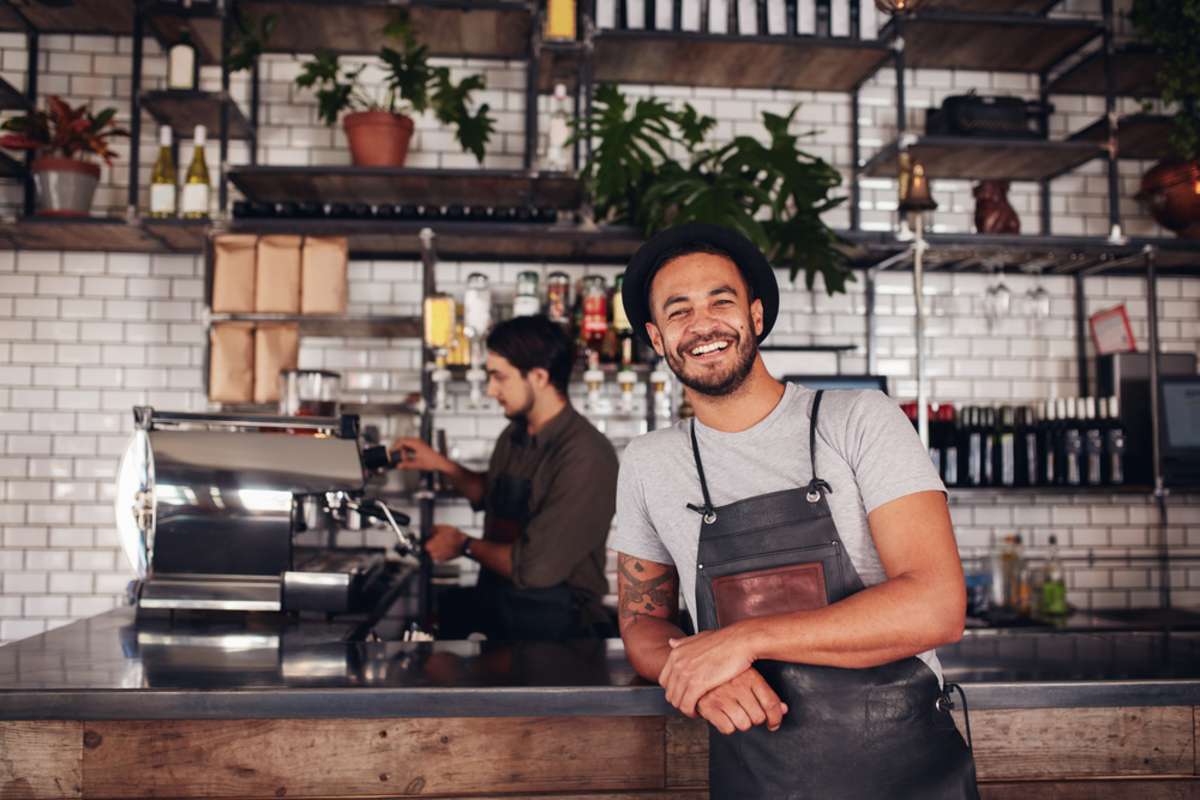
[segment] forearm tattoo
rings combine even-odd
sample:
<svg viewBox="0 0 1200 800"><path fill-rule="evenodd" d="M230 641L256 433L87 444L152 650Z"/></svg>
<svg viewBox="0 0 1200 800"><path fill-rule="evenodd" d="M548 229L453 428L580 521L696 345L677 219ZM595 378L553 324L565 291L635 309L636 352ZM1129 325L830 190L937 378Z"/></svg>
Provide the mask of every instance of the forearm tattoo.
<svg viewBox="0 0 1200 800"><path fill-rule="evenodd" d="M678 611L678 573L674 567L619 554L618 563L618 583L619 613L622 620L633 621L639 616L651 616L674 620Z"/></svg>

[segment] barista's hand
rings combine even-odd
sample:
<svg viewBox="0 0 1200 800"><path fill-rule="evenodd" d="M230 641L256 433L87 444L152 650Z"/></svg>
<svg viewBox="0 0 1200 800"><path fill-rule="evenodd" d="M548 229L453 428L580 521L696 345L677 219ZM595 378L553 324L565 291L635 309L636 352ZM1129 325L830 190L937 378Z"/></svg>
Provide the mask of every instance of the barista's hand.
<svg viewBox="0 0 1200 800"><path fill-rule="evenodd" d="M774 731L778 729L788 708L756 669L749 668L729 682L714 689L702 697L696 705L697 713L723 734L729 735L736 731L748 731L754 726L766 724L768 731Z"/></svg>
<svg viewBox="0 0 1200 800"><path fill-rule="evenodd" d="M458 557L461 553L463 544L468 536L457 528L453 526L441 524L434 524L432 535L425 544L425 550L435 562L443 562Z"/></svg>
<svg viewBox="0 0 1200 800"><path fill-rule="evenodd" d="M696 717L696 705L700 698L717 687L730 681L751 667L753 660L741 631L735 626L702 632L693 636L668 640L672 650L658 680L666 690L666 699L688 717Z"/></svg>
<svg viewBox="0 0 1200 800"><path fill-rule="evenodd" d="M449 467L448 459L436 451L421 439L416 437L405 437L394 440L389 451L393 454L399 453L401 457L396 466L400 469L441 472L446 472Z"/></svg>

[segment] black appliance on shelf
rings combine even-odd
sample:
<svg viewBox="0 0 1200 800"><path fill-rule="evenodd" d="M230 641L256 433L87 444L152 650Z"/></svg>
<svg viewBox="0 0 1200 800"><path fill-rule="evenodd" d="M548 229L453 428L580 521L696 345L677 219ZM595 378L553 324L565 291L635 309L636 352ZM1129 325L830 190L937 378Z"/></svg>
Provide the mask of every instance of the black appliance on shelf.
<svg viewBox="0 0 1200 800"><path fill-rule="evenodd" d="M1014 139L1046 139L1041 123L1054 109L1050 104L1007 96L982 96L972 93L964 95L955 95L945 98L940 108L926 110L926 135Z"/></svg>
<svg viewBox="0 0 1200 800"><path fill-rule="evenodd" d="M1150 377L1150 355L1146 353L1120 353L1097 357L1097 394L1102 397L1115 395L1118 399L1119 417L1126 430L1126 484L1153 484L1153 452L1152 443ZM1197 378L1197 355L1190 353L1161 353L1160 358L1160 381L1176 378Z"/></svg>
<svg viewBox="0 0 1200 800"><path fill-rule="evenodd" d="M1185 377L1165 377L1160 380L1160 394L1163 470L1165 483L1169 486L1200 486L1200 376Z"/></svg>

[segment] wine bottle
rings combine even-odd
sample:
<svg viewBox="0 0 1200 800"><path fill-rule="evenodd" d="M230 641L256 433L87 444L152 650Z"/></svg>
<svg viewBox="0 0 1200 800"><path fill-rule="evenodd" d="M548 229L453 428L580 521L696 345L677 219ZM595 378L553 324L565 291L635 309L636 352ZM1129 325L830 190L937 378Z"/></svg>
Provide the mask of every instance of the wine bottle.
<svg viewBox="0 0 1200 800"><path fill-rule="evenodd" d="M1121 485L1125 483L1125 471L1126 430L1120 419L1118 396L1108 397L1106 407L1102 405L1104 420L1104 456L1103 461L1104 483L1111 485ZM1105 404L1103 398L1100 403Z"/></svg>
<svg viewBox="0 0 1200 800"><path fill-rule="evenodd" d="M205 155L206 130L204 125L196 125L193 139L194 145L193 157L187 171L183 187L181 202L182 215L186 218L202 218L208 216L210 188L209 177Z"/></svg>
<svg viewBox="0 0 1200 800"><path fill-rule="evenodd" d="M1041 419L1038 425L1038 445L1041 458L1040 479L1039 485L1048 486L1055 485L1058 481L1059 463L1057 457L1056 426L1057 413L1054 400L1047 400L1042 405Z"/></svg>
<svg viewBox="0 0 1200 800"><path fill-rule="evenodd" d="M984 458L983 429L981 424L982 412L981 407L969 407L965 430L967 443L965 448L967 465L964 471L969 486L977 487L983 485L984 477L983 456Z"/></svg>
<svg viewBox="0 0 1200 800"><path fill-rule="evenodd" d="M167 84L169 89L188 90L193 90L197 88L197 63L196 48L192 43L188 33L184 32L176 43L169 48L168 54Z"/></svg>
<svg viewBox="0 0 1200 800"><path fill-rule="evenodd" d="M1017 466L1016 485L1025 487L1036 486L1039 480L1038 469L1041 461L1040 456L1037 427L1037 421L1034 415L1034 407L1026 405L1019 408L1016 422L1017 434L1016 464Z"/></svg>
<svg viewBox="0 0 1200 800"><path fill-rule="evenodd" d="M954 406L947 403L940 410L945 424L945 448L942 461L944 483L948 486L955 486L959 484L959 438L960 430Z"/></svg>
<svg viewBox="0 0 1200 800"><path fill-rule="evenodd" d="M1103 479L1102 471L1104 448L1104 438L1100 423L1097 418L1095 401L1094 397L1083 398L1084 410L1083 416L1084 460L1084 479L1088 485L1096 486L1101 485Z"/></svg>
<svg viewBox="0 0 1200 800"><path fill-rule="evenodd" d="M993 486L998 484L998 476L996 468L996 456L998 440L997 412L995 408L984 408L981 423L981 439L983 446L982 462L983 468L983 485Z"/></svg>
<svg viewBox="0 0 1200 800"><path fill-rule="evenodd" d="M994 456L995 460L994 475L997 484L1007 487L1013 487L1016 482L1016 434L1014 420L1014 409L1009 406L1003 406L999 409L995 437L996 444Z"/></svg>
<svg viewBox="0 0 1200 800"><path fill-rule="evenodd" d="M1064 467L1064 483L1069 486L1080 486L1083 482L1083 462L1084 446L1083 435L1077 409L1077 398L1069 398L1063 401L1065 406L1064 422L1062 429L1062 448Z"/></svg>
<svg viewBox="0 0 1200 800"><path fill-rule="evenodd" d="M177 173L172 150L172 130L170 126L163 125L159 132L159 152L151 173L150 194L150 216L154 218L170 218L175 216L177 211Z"/></svg>

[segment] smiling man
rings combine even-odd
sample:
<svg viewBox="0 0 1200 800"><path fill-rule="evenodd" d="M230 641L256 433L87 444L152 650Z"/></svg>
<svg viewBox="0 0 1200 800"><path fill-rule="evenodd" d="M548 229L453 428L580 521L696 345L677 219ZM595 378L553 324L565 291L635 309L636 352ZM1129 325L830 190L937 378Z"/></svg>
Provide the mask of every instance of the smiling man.
<svg viewBox="0 0 1200 800"><path fill-rule="evenodd" d="M437 524L425 547L435 562L465 556L480 562L480 579L476 588L447 590L438 596L439 638L460 639L475 631L502 640L552 640L606 636L612 624L600 601L609 588L604 572L605 542L613 516L617 460L612 444L570 405L567 389L574 360L571 343L562 329L543 316L517 317L497 325L487 337L487 395L495 399L510 422L497 441L486 473L473 471L441 455L419 439L398 439L392 449L401 453L400 468L441 472L475 507L485 511L483 539L474 539L454 526Z"/></svg>
<svg viewBox="0 0 1200 800"><path fill-rule="evenodd" d="M965 603L963 579L942 484L912 427L896 405L880 392L818 392L778 382L767 372L757 348L775 322L780 298L774 272L758 248L735 231L691 223L663 232L641 247L625 272L623 299L628 316L682 381L696 418L636 439L626 449L618 481L617 527L609 546L618 551L620 626L629 659L639 674L664 686L667 700L684 714L710 722L710 790L713 798L977 798L973 761L948 712L934 648L961 637ZM687 636L677 624L680 595L696 621L697 635Z"/></svg>

